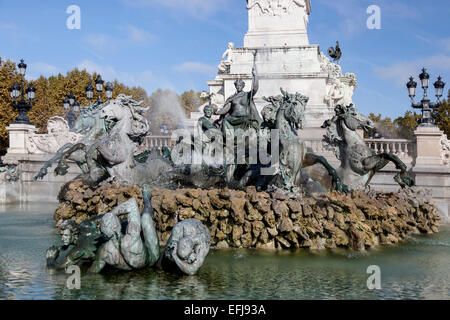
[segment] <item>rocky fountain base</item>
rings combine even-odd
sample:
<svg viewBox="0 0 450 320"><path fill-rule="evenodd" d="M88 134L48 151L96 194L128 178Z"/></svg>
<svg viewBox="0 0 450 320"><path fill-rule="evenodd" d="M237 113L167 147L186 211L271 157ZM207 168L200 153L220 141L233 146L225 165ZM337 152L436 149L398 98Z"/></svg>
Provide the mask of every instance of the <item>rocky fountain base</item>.
<svg viewBox="0 0 450 320"><path fill-rule="evenodd" d="M204 190L200 189L183 189L173 190L153 189L151 204L154 210L154 219L161 245L165 245L171 234L173 226L179 221L191 218L195 218L201 221L209 228L211 235L211 246L217 248L249 248L282 249L300 248L313 249L330 249L339 247L361 250L387 244L394 244L403 240L413 233L437 233L440 219L432 199L421 190L409 189L394 193L356 191L349 194L340 194L336 192L303 196L282 193L278 191L273 193L259 192L253 187L248 187L246 192L227 189ZM63 220L72 219L78 223L87 218L110 211L118 204L134 197L142 207L142 194L140 188L134 186L122 187L118 185L106 184L94 189L82 184L79 179L64 186L59 195L61 203L55 213L55 218L58 226Z"/></svg>

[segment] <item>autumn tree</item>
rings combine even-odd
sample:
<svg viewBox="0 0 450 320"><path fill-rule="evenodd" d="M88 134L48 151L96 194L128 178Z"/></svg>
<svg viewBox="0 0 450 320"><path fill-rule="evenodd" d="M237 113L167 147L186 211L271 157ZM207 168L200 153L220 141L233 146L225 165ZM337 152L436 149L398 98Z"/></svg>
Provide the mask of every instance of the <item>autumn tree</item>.
<svg viewBox="0 0 450 320"><path fill-rule="evenodd" d="M433 114L433 118L435 119L436 123L440 129L441 130L450 138L450 89L448 99L443 101L438 109Z"/></svg>
<svg viewBox="0 0 450 320"><path fill-rule="evenodd" d="M191 112L195 112L198 111L198 107L202 104L202 102L200 98L200 93L197 93L193 90L192 90L184 92L181 96L181 103L185 113L188 117L190 116Z"/></svg>
<svg viewBox="0 0 450 320"><path fill-rule="evenodd" d="M33 102L33 107L28 113L31 122L38 128L40 133L45 133L48 120L52 117L57 115L64 116L65 112L62 102L67 95L72 92L82 107L90 104L85 93L85 87L90 83L94 86L94 82L97 77L96 73L91 74L85 70L80 70L76 68L71 71L67 72L65 76L61 74L51 76L47 78L42 76L32 82L36 90L36 96ZM15 81L19 82L21 79L17 71L15 63L9 60L5 61L0 58L0 153L4 153L9 144L8 139L9 134L6 128L12 122L17 115L17 111L12 109L12 101L10 97L9 89ZM115 80L114 83L113 98L122 93L127 95L131 95L135 100L144 101L144 106L150 106L150 101L145 90L140 87L129 87ZM102 101L106 100L104 89L102 95ZM30 83L25 80L25 88Z"/></svg>
<svg viewBox="0 0 450 320"><path fill-rule="evenodd" d="M365 134L365 138L374 137L376 132L385 138L396 138L398 134L397 129L393 122L392 122L391 118L387 117L383 119L381 114L375 115L374 113L370 113L369 118L375 125L375 127L376 128L368 130Z"/></svg>
<svg viewBox="0 0 450 320"><path fill-rule="evenodd" d="M394 120L394 125L396 126L397 130L397 134L399 138L408 139L412 139L414 136L414 131L417 127L422 116L421 115L411 111L406 111L403 117L399 117Z"/></svg>
<svg viewBox="0 0 450 320"><path fill-rule="evenodd" d="M9 124L13 122L17 114L12 108L12 102L10 96L9 88L12 86L15 81L20 81L20 77L16 69L15 63L9 60L4 61L0 57L0 152L4 152L8 146L8 136L9 134L6 128Z"/></svg>

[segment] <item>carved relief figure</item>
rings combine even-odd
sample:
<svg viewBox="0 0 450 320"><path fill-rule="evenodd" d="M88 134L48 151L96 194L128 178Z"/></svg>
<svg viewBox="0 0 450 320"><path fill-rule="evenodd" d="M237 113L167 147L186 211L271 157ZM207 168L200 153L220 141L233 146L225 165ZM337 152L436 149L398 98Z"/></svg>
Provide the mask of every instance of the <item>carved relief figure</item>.
<svg viewBox="0 0 450 320"><path fill-rule="evenodd" d="M441 154L442 160L444 165L449 166L450 166L450 140L448 140L447 135L444 134L441 138L440 143L441 150Z"/></svg>
<svg viewBox="0 0 450 320"><path fill-rule="evenodd" d="M356 75L352 73L346 73L344 76L342 73L341 67L333 62L321 52L319 56L321 71L328 73L327 90L327 94L325 97L325 101L331 109L338 105L349 105L353 103L353 97L354 91L357 85Z"/></svg>
<svg viewBox="0 0 450 320"><path fill-rule="evenodd" d="M325 99L328 104L330 108L333 108L337 105L342 103L343 102L344 94L344 87L342 83L338 80L334 78L330 80L331 84L331 85L328 86L328 91L326 96Z"/></svg>
<svg viewBox="0 0 450 320"><path fill-rule="evenodd" d="M233 61L233 55L234 43L230 42L228 44L228 48L224 53L222 56L221 62L219 66L218 65L219 73L219 74L223 74L231 72L230 71L230 67Z"/></svg>
<svg viewBox="0 0 450 320"><path fill-rule="evenodd" d="M261 15L269 14L275 16L280 16L289 13L291 5L295 5L301 7L305 7L304 0L248 0L247 10L251 10L254 8L258 8Z"/></svg>
<svg viewBox="0 0 450 320"><path fill-rule="evenodd" d="M54 117L50 118L47 124L47 134L42 134L30 133L28 136L28 142L27 147L29 152L33 154L36 153L56 153L60 148L69 143L74 144L81 140L84 136L70 131L69 126L67 122L64 118L57 116Z"/></svg>

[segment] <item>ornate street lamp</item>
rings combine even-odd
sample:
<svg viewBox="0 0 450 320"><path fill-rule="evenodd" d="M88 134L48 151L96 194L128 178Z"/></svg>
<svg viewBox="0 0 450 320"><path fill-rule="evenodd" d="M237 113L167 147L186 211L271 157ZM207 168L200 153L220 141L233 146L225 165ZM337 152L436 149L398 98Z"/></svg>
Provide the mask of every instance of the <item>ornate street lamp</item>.
<svg viewBox="0 0 450 320"><path fill-rule="evenodd" d="M101 98L101 94L103 91L104 80L102 79L101 75L98 75L94 82L95 82L95 90L97 91L98 95L96 103L102 103ZM94 92L94 86L93 88L90 82L86 87L85 89L86 93L86 97L89 99L90 103L92 98L93 100ZM114 88L112 84L108 82L105 87L105 94L107 99L111 99L112 97L112 93Z"/></svg>
<svg viewBox="0 0 450 320"><path fill-rule="evenodd" d="M32 101L35 97L36 90L31 83L26 90L26 97L25 94L25 90L24 77L26 73L27 66L22 59L18 65L19 73L21 77L21 86L16 81L13 86L9 89L11 98L14 100L13 104L13 108L18 110L19 113L15 120L14 124L23 124L32 125L26 113L32 108ZM17 102L17 100L21 94L21 100ZM26 98L29 102L25 101Z"/></svg>
<svg viewBox="0 0 450 320"><path fill-rule="evenodd" d="M31 105L33 100L34 100L35 96L36 89L31 82L30 84L26 90L27 98L27 99L30 100Z"/></svg>
<svg viewBox="0 0 450 320"><path fill-rule="evenodd" d="M428 73L427 74L425 67L424 69L423 67L422 72L419 76L419 78L421 81L422 87L423 89L427 89L428 88L429 80L430 77Z"/></svg>
<svg viewBox="0 0 450 320"><path fill-rule="evenodd" d="M91 84L90 82L85 88L86 94L87 99L88 97L89 103L91 103L92 98L93 100L94 89Z"/></svg>
<svg viewBox="0 0 450 320"><path fill-rule="evenodd" d="M73 110L75 113L79 113L80 111L80 105L78 101L76 99L73 105Z"/></svg>
<svg viewBox="0 0 450 320"><path fill-rule="evenodd" d="M160 128L161 135L166 136L164 135L168 135L168 126L164 123L163 123Z"/></svg>
<svg viewBox="0 0 450 320"><path fill-rule="evenodd" d="M26 72L27 66L24 62L24 61L22 58L21 61L18 65L19 73L22 76L20 77L24 77Z"/></svg>
<svg viewBox="0 0 450 320"><path fill-rule="evenodd" d="M108 100L112 98L113 86L110 82L108 82L105 88L105 91L106 97Z"/></svg>
<svg viewBox="0 0 450 320"><path fill-rule="evenodd" d="M68 98L66 98L68 97L64 98L63 102L63 106L66 111L68 111L70 107L70 102Z"/></svg>
<svg viewBox="0 0 450 320"><path fill-rule="evenodd" d="M439 76L437 81L434 84L434 85L436 92L436 96L438 100L439 101L443 94L443 90L446 84L443 82L441 76Z"/></svg>
<svg viewBox="0 0 450 320"><path fill-rule="evenodd" d="M68 98L70 104L72 107L75 101L75 97L72 92L73 91L71 91L67 98Z"/></svg>
<svg viewBox="0 0 450 320"><path fill-rule="evenodd" d="M416 93L417 83L415 82L413 77L411 75L410 80L407 84L407 85L409 96L411 99L415 97Z"/></svg>
<svg viewBox="0 0 450 320"><path fill-rule="evenodd" d="M69 128L72 130L78 117L79 111L80 113L80 105L73 94L72 95L72 91L69 96L66 97L63 101L63 106L66 112L65 116L68 121Z"/></svg>
<svg viewBox="0 0 450 320"><path fill-rule="evenodd" d="M67 96L63 101L63 106L66 112L65 116L68 121L69 128L72 129L74 125L76 120L76 116L73 111L73 105L75 102L75 97L74 99L72 92L71 95ZM72 94L72 98L71 96Z"/></svg>
<svg viewBox="0 0 450 320"><path fill-rule="evenodd" d="M424 91L424 96L420 103L414 103L414 99L416 92L417 84L412 76L410 77L410 81L406 84L408 91L409 96L411 100L413 108L420 109L422 110L422 117L420 120L420 126L433 126L435 123L434 119L430 116L433 110L439 108L441 104L439 99L442 97L445 84L439 75L438 80L434 84L436 92L437 103L431 102L427 95L427 90L429 86L429 82L430 76L427 72L423 67L422 72L419 76L421 83L422 88Z"/></svg>
<svg viewBox="0 0 450 320"><path fill-rule="evenodd" d="M15 103L17 103L17 99L20 95L20 87L18 83L16 81L9 90L10 92L11 98L14 99Z"/></svg>
<svg viewBox="0 0 450 320"><path fill-rule="evenodd" d="M98 99L97 101L101 103L101 93L103 89L103 86L104 82L99 74L95 81L96 89L98 93Z"/></svg>

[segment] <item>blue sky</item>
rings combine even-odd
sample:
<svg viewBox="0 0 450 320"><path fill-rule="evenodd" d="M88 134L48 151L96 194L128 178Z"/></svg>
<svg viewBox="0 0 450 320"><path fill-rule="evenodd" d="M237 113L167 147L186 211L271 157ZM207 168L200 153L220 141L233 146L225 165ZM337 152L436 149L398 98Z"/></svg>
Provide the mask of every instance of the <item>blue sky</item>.
<svg viewBox="0 0 450 320"><path fill-rule="evenodd" d="M246 4L244 0L67 0L24 0L20 1L0 0L0 56L17 61L23 57L29 65L29 78L62 73L77 67L100 72L106 80L118 80L129 85L140 85L150 93L158 88L170 88L178 92L193 89L200 91L207 89L206 81L214 79L220 58L230 40L240 47L248 27ZM405 85L411 73L417 78L423 66L427 67L433 83L439 74L449 83L446 89L450 88L450 8L448 0L311 0L312 6L309 28L310 43L320 45L322 52L339 39L343 53L341 64L344 72L352 72L357 75L358 83L354 98L357 107L364 113L374 112L393 117L401 115L411 107ZM366 27L367 7L373 4L381 6L381 30L370 30ZM66 28L67 7L74 4L81 8L81 30L70 30Z"/></svg>

